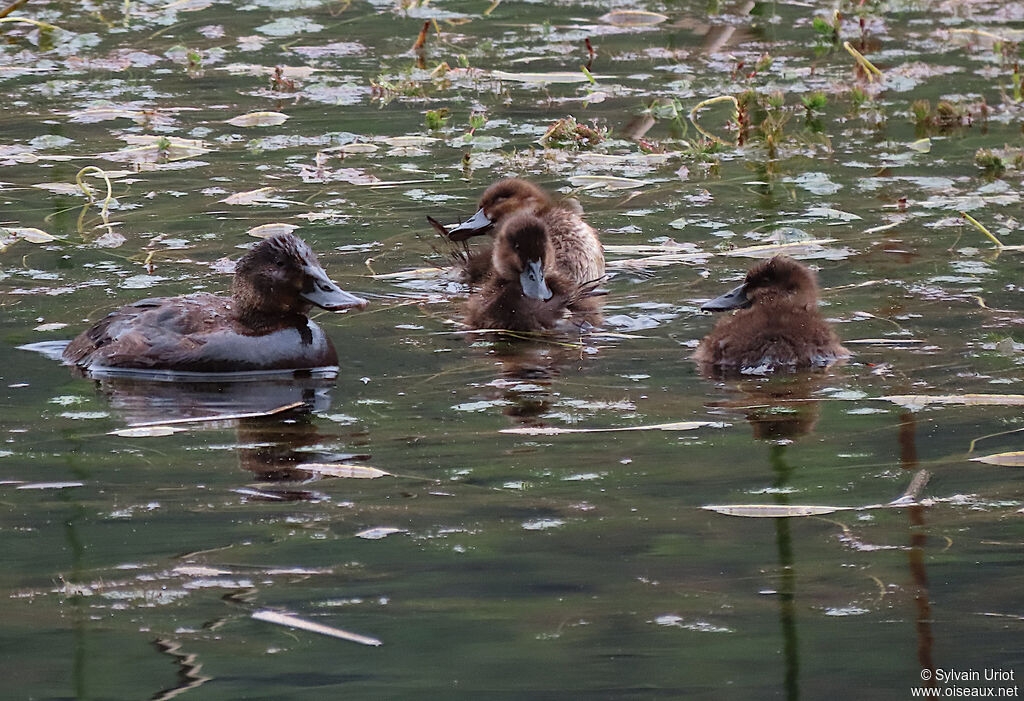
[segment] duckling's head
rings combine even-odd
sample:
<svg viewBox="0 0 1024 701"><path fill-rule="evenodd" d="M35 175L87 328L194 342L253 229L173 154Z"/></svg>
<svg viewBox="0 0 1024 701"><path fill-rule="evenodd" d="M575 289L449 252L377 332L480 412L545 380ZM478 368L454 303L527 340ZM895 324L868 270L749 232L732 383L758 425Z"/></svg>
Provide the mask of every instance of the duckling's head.
<svg viewBox="0 0 1024 701"><path fill-rule="evenodd" d="M291 234L282 234L261 241L240 259L236 266L233 287L233 297L239 316L250 320L306 313L314 305L333 311L366 306L365 300L345 292L329 278L319 263L315 254L305 242Z"/></svg>
<svg viewBox="0 0 1024 701"><path fill-rule="evenodd" d="M554 259L554 252L543 221L534 215L519 213L507 218L501 225L493 248L492 261L494 270L501 279L508 281L518 281L525 295L541 301L548 301L553 295L545 280L545 265Z"/></svg>
<svg viewBox="0 0 1024 701"><path fill-rule="evenodd" d="M550 197L540 188L525 180L517 178L509 178L495 182L481 196L478 211L468 220L448 232L449 238L453 241L461 241L476 235L486 233L492 226L499 225L504 218L516 213L536 214L551 205Z"/></svg>
<svg viewBox="0 0 1024 701"><path fill-rule="evenodd" d="M720 311L769 304L784 304L790 307L810 310L817 306L818 288L814 273L801 263L786 256L779 255L758 264L749 270L743 284L726 293L704 304L701 309L705 311Z"/></svg>

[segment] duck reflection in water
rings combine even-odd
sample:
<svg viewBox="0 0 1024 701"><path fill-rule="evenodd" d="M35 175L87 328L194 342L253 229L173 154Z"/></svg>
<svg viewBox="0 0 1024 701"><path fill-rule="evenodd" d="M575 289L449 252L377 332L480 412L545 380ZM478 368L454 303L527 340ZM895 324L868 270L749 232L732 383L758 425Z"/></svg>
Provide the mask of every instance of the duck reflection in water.
<svg viewBox="0 0 1024 701"><path fill-rule="evenodd" d="M227 419L190 425L191 430L199 431L213 427L222 428L229 422L235 424L237 452L240 467L252 473L257 483L241 490L247 498L282 501L318 499L320 495L300 486L316 478L316 473L298 468L301 463L332 462L368 457L318 450L313 447L327 442L312 419L312 411L327 411L331 406L331 389L334 385L334 378L318 378L299 373L294 377L255 381L175 383L134 378L96 378L96 385L108 398L110 406L129 423L162 423L172 420L266 412L281 407L299 404L289 411L262 417Z"/></svg>
<svg viewBox="0 0 1024 701"><path fill-rule="evenodd" d="M560 394L553 389L554 383L561 377L578 369L586 356L588 349L540 342L498 342L487 351L487 359L492 361L497 371L497 376L484 386L483 396L486 400L500 403L503 407L502 412L515 426L532 427L542 427L548 425L548 417L557 410L555 406Z"/></svg>
<svg viewBox="0 0 1024 701"><path fill-rule="evenodd" d="M799 373L795 374L743 378L727 385L728 391L736 397L710 404L710 406L735 411L742 411L751 428L755 439L772 443L787 444L812 433L816 426L820 412L820 402L813 398L814 394L825 386L828 377L815 373Z"/></svg>

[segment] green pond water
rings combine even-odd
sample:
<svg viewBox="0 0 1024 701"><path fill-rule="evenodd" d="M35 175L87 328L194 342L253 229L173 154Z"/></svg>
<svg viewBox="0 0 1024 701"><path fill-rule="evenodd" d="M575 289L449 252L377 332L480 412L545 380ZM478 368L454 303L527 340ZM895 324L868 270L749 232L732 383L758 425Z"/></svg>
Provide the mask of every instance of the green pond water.
<svg viewBox="0 0 1024 701"><path fill-rule="evenodd" d="M1022 264L1020 49L1024 2L769 3L440 1L54 2L31 0L0 25L0 485L0 680L8 699L398 699L911 698L911 688L1018 690L1024 667L1024 521L1019 469L970 459L1024 450ZM271 222L295 225L339 285L372 301L367 310L317 317L343 356L338 379L193 385L79 378L46 354L115 307L143 297L229 290L228 262L255 240L247 231ZM425 215L450 223L470 215L489 181L516 174L580 201L609 251L604 333L517 342L459 332L465 288L430 270L448 260ZM733 286L768 245L780 245L818 270L824 313L855 356L846 365L812 375L704 379L688 357L717 319L699 312L701 302ZM111 435L132 423L265 410L306 400L309 412L188 424L150 436ZM732 505L870 507L786 518L751 518L701 508ZM267 609L380 640L372 647L252 618ZM709 422L694 429L542 435L502 429L636 427L678 422ZM320 476L296 467L307 462L372 466L391 475L374 479ZM1003 670L1014 680L950 682L941 671ZM584 127L561 140L543 139L555 121L572 116ZM253 112L283 113L288 121L253 127L233 118ZM870 81L844 41L883 74ZM1008 248L1002 251L960 212L967 212ZM423 49L410 48L428 21Z"/></svg>

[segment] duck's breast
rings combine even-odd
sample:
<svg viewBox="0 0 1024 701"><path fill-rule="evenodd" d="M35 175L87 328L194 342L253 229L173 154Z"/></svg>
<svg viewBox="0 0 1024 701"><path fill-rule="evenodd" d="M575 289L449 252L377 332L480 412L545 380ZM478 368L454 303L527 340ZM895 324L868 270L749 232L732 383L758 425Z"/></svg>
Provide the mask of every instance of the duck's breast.
<svg viewBox="0 0 1024 701"><path fill-rule="evenodd" d="M305 319L295 326L279 329L269 333L258 335L247 335L228 328L218 330L203 337L202 346L187 358L182 358L182 364L189 364L196 370L221 372L324 367L337 365L337 355L333 344L317 323Z"/></svg>

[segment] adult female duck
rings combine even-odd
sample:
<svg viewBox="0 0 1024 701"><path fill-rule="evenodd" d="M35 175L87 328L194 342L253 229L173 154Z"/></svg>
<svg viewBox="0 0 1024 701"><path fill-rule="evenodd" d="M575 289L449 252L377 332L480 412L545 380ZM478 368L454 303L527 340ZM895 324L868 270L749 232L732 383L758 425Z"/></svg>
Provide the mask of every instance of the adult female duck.
<svg viewBox="0 0 1024 701"><path fill-rule="evenodd" d="M498 232L493 249L491 270L481 287L470 296L465 306L465 322L473 328L521 331L542 331L556 328L570 315L579 323L597 323L599 308L592 285L577 285L550 267L556 260L556 253L544 220L531 214L516 214L505 218Z"/></svg>
<svg viewBox="0 0 1024 701"><path fill-rule="evenodd" d="M712 332L701 341L693 357L708 372L765 372L827 367L850 356L817 310L818 288L814 274L802 264L786 256L778 256L755 265L750 269L743 284L701 306L706 311L742 310L719 322Z"/></svg>
<svg viewBox="0 0 1024 701"><path fill-rule="evenodd" d="M289 233L260 241L237 262L231 298L202 293L179 297L144 299L116 310L77 337L63 352L65 362L93 372L113 368L221 373L226 372L330 367L338 363L334 346L318 325L305 316L313 305L334 311L366 306L366 301L341 290L327 275L307 244Z"/></svg>
<svg viewBox="0 0 1024 701"><path fill-rule="evenodd" d="M545 191L530 182L517 178L498 180L487 188L480 199L478 211L468 220L448 231L447 235L451 241L459 242L478 235L498 230L506 219L515 214L529 214L542 219L555 255L548 266L571 282L580 285L601 279L605 272L603 248L595 230L582 219L582 209L574 200L555 203ZM465 268L466 276L470 282L478 282L487 273L486 253L481 252L480 256L471 256Z"/></svg>

